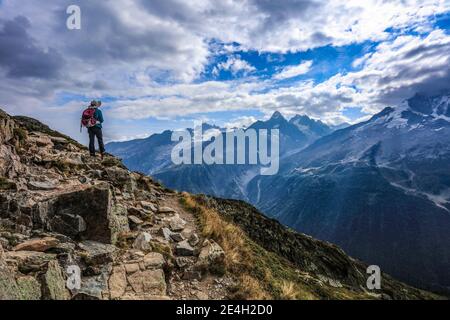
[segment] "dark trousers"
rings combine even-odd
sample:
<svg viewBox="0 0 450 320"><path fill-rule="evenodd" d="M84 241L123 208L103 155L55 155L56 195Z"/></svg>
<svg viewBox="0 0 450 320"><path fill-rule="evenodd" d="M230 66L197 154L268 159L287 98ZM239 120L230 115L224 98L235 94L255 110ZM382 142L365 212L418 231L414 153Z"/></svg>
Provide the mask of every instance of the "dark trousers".
<svg viewBox="0 0 450 320"><path fill-rule="evenodd" d="M100 153L104 154L105 150L103 139L102 129L96 126L88 128L89 138L89 150L91 155L95 155L95 137L97 137Z"/></svg>

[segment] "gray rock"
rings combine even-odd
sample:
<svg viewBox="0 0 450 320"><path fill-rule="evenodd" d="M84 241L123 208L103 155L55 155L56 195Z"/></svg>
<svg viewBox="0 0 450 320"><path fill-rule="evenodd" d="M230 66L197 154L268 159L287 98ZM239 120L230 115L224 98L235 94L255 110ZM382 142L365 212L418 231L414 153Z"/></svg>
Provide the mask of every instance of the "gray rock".
<svg viewBox="0 0 450 320"><path fill-rule="evenodd" d="M186 270L183 273L182 279L185 280L199 280L199 282L202 278L202 275L200 271L195 270L191 268Z"/></svg>
<svg viewBox="0 0 450 320"><path fill-rule="evenodd" d="M176 255L183 256L190 256L194 255L194 248L191 247L187 240L185 240L176 244L175 251Z"/></svg>
<svg viewBox="0 0 450 320"><path fill-rule="evenodd" d="M143 210L145 209L141 209L134 207L129 207L128 210L128 215L134 216L138 217L142 219L146 219L152 215L153 214L149 211Z"/></svg>
<svg viewBox="0 0 450 320"><path fill-rule="evenodd" d="M4 253L4 259L9 261L13 261L14 265L17 265L18 270L25 274L32 272L44 272L46 267L50 261L55 260L56 255L33 251L10 251Z"/></svg>
<svg viewBox="0 0 450 320"><path fill-rule="evenodd" d="M165 276L163 270L159 269L151 270L139 271L134 273L128 277L128 281L133 289L135 293L139 294L158 295L166 295L166 291L167 289L165 280Z"/></svg>
<svg viewBox="0 0 450 320"><path fill-rule="evenodd" d="M152 252L145 255L144 260L144 265L146 269L150 269L161 268L165 265L165 260L162 254L156 252Z"/></svg>
<svg viewBox="0 0 450 320"><path fill-rule="evenodd" d="M118 234L129 230L128 223L126 216L126 209L119 206L112 206L111 194L109 184L104 183L92 187L88 187L81 190L56 195L52 198L46 201L40 202L33 207L32 213L33 223L35 228L41 228L63 234L69 236L74 239L82 239L91 240L104 243L114 243Z"/></svg>
<svg viewBox="0 0 450 320"><path fill-rule="evenodd" d="M225 255L224 251L217 243L212 240L205 240L202 248L199 255L199 262L203 263L207 263L209 264L217 262L224 259Z"/></svg>
<svg viewBox="0 0 450 320"><path fill-rule="evenodd" d="M133 244L133 248L139 250L146 252L144 251L149 251L152 249L151 242L152 238L151 234L150 234L146 232L143 232L138 235Z"/></svg>
<svg viewBox="0 0 450 320"><path fill-rule="evenodd" d="M159 233L163 236L165 240L170 241L171 239L172 231L169 231L171 230L165 227L164 227L160 229Z"/></svg>
<svg viewBox="0 0 450 320"><path fill-rule="evenodd" d="M177 257L175 260L175 262L178 268L183 268L190 264L192 264L192 260L190 258L186 257Z"/></svg>
<svg viewBox="0 0 450 320"><path fill-rule="evenodd" d="M93 241L84 241L79 243L79 247L86 252L86 256L83 257L88 265L102 265L106 263L112 262L114 259L114 255L116 251L116 247L112 245L102 243Z"/></svg>
<svg viewBox="0 0 450 320"><path fill-rule="evenodd" d="M200 241L200 240L197 234L196 233L192 233L189 238L188 241L190 245L195 247Z"/></svg>
<svg viewBox="0 0 450 320"><path fill-rule="evenodd" d="M117 167L110 167L105 169L106 174L109 181L111 181L114 186L118 187L123 188L128 192L132 192L134 191L136 187L136 183L131 173L127 170Z"/></svg>
<svg viewBox="0 0 450 320"><path fill-rule="evenodd" d="M143 221L139 218L135 216L131 215L129 215L128 218L130 224L130 228L133 230L134 230L139 227L139 226L143 224Z"/></svg>
<svg viewBox="0 0 450 320"><path fill-rule="evenodd" d="M147 201L140 201L141 205L144 209L149 210L153 212L157 212L158 210L155 204L152 203Z"/></svg>
<svg viewBox="0 0 450 320"><path fill-rule="evenodd" d="M176 213L176 209L175 211L173 208L165 206L161 207L159 207L158 212L159 213Z"/></svg>
<svg viewBox="0 0 450 320"><path fill-rule="evenodd" d="M54 216L49 223L51 230L71 237L75 237L80 234L87 230L87 226L85 220L81 216L74 214L66 213L62 213L62 214Z"/></svg>
<svg viewBox="0 0 450 320"><path fill-rule="evenodd" d="M99 275L95 276L88 277L82 278L81 287L80 289L75 291L74 300L100 300L104 298L109 292L108 281L109 277L112 267L109 265L105 265L101 270Z"/></svg>
<svg viewBox="0 0 450 320"><path fill-rule="evenodd" d="M42 298L45 300L70 300L70 294L66 287L66 282L61 268L56 260L52 260L47 265L47 269L43 275L42 273L39 277L41 283L42 289Z"/></svg>
<svg viewBox="0 0 450 320"><path fill-rule="evenodd" d="M81 183L86 184L90 182L90 179L84 176L80 176L78 179Z"/></svg>
<svg viewBox="0 0 450 320"><path fill-rule="evenodd" d="M56 187L57 186L53 183L49 181L42 182L38 181L29 181L27 185L30 190L54 190Z"/></svg>
<svg viewBox="0 0 450 320"><path fill-rule="evenodd" d="M55 143L66 144L68 143L68 140L62 137L59 137L51 136L49 137L51 141Z"/></svg>
<svg viewBox="0 0 450 320"><path fill-rule="evenodd" d="M181 242L181 241L185 240L183 236L179 233L174 233L176 232L172 233L171 233L170 237L173 241L177 242Z"/></svg>
<svg viewBox="0 0 450 320"><path fill-rule="evenodd" d="M171 218L169 224L171 231L176 232L182 231L184 228L186 224L186 222L181 218L177 215L175 215L175 216Z"/></svg>

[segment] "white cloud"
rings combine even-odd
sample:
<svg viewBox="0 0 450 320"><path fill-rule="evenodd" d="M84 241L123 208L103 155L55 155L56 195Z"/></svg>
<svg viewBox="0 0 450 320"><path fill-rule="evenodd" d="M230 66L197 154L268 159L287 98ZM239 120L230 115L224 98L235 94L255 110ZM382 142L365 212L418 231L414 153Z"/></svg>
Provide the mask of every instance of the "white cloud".
<svg viewBox="0 0 450 320"><path fill-rule="evenodd" d="M285 67L278 73L274 76L274 79L281 80L291 78L308 73L313 63L314 62L310 60L308 61L304 61L299 64L300 65L293 66L289 66Z"/></svg>
<svg viewBox="0 0 450 320"><path fill-rule="evenodd" d="M241 72L245 75L252 72L256 70L254 67L250 65L247 61L243 60L238 56L230 56L232 57L228 57L226 61L219 63L213 70L213 75L217 76L220 72L222 70L229 71L234 75L236 75Z"/></svg>
<svg viewBox="0 0 450 320"><path fill-rule="evenodd" d="M227 129L242 128L246 128L257 121L257 120L255 117L251 116L242 116L225 123L223 127Z"/></svg>
<svg viewBox="0 0 450 320"><path fill-rule="evenodd" d="M163 98L158 100L148 98L118 101L115 105L118 114L131 114L139 118L162 115L172 117L183 114L232 110L258 109L268 114L278 110L289 116L301 112L330 123L336 123L350 120L342 115L342 110L347 107L362 106L363 112L372 114L389 105L394 105L411 96L418 91L430 92L448 89L450 81L450 36L438 30L425 37L417 36L401 36L394 40L381 43L374 52L360 59L362 70L345 74L338 74L319 84L309 81L304 81L285 88L273 88L271 81L260 81L250 78L244 81L229 81L219 82L213 81L192 85L180 85L168 87L156 87L151 90L151 94L156 96L167 95Z"/></svg>
<svg viewBox="0 0 450 320"><path fill-rule="evenodd" d="M48 109L52 110L51 124L58 128L63 126L61 120L70 110L78 114L78 102L53 108L61 95L72 94L95 98L103 96L114 97L118 100L110 104L110 117L137 119L152 117L173 117L216 111L258 109L268 114L279 109L285 114L304 113L331 122L345 120L340 110L349 106L363 106L364 112L373 113L388 104L393 104L419 90L439 89L439 85L450 83L448 66L450 53L449 36L437 30L426 37L406 35L394 36L384 31L389 28L430 31L429 17L450 10L450 2L446 0L405 0L389 1L367 0L330 1L296 0L275 1L267 0L187 1L175 0L133 0L98 1L78 0L83 16L82 31L68 31L65 27L65 8L74 1L3 0L0 12L0 29L5 22L21 15L28 18L31 26L27 31L34 47L43 52L53 49L63 57L65 63L61 77L54 79L32 78L14 79L8 76L5 66L0 66L0 105L6 106L9 112L28 114L47 120ZM295 52L328 45L339 46L362 42L367 40L374 40L382 42L374 53L364 56L355 63L362 70L346 74L339 74L319 84L308 81L295 84L288 88L276 88L273 81L247 77L238 80L221 82L216 81L196 82L217 53L211 43L224 42L221 54L231 55L220 67L233 73L252 74L255 68L232 52L251 49L261 52L280 53ZM274 79L284 79L308 72L311 61L306 61L299 65L282 70Z"/></svg>

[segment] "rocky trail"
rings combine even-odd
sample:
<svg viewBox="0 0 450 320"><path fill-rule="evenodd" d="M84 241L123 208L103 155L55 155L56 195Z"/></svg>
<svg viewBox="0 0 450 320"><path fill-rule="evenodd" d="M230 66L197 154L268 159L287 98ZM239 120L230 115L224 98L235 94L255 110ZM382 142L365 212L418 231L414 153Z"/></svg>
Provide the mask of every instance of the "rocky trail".
<svg viewBox="0 0 450 320"><path fill-rule="evenodd" d="M211 275L206 272L208 264L220 262L225 254L218 244L211 240L203 238L193 215L185 211L179 203L180 195L164 188L147 177L129 171L115 158L108 156L103 160L91 158L85 148L62 136L56 136L45 127L34 128L35 123L30 120L15 121L3 113L2 118L0 173L2 177L0 198L0 280L2 288L0 298L27 299L224 299L227 295L227 287L233 283L231 278ZM71 266L79 267L81 280L80 286L71 290L66 288L67 272Z"/></svg>

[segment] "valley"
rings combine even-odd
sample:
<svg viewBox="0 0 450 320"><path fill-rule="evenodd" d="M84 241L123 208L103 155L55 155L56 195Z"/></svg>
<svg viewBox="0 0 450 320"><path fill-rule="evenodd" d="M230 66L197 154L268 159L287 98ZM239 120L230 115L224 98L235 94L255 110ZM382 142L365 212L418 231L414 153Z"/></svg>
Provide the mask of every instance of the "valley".
<svg viewBox="0 0 450 320"><path fill-rule="evenodd" d="M369 263L374 263L403 280L425 288L447 292L450 285L450 264L450 240L448 231L450 227L450 199L448 191L450 187L450 123L448 119L450 112L448 95L430 97L417 95L398 106L388 107L367 121L335 131L321 123L303 116L297 116L288 121L280 113L275 113L270 120L257 122L248 128L280 128L280 168L278 174L265 177L257 174L257 166L175 166L169 163L155 171L150 167L140 167L136 169L150 172L166 185L174 189L248 201L268 215L296 230L339 245L351 254ZM132 167L138 156L145 164L146 154L137 155L128 151L135 144L131 141L123 143L112 143L108 145L110 151L120 157ZM150 158L153 152L148 148ZM422 270L428 270L424 276Z"/></svg>

